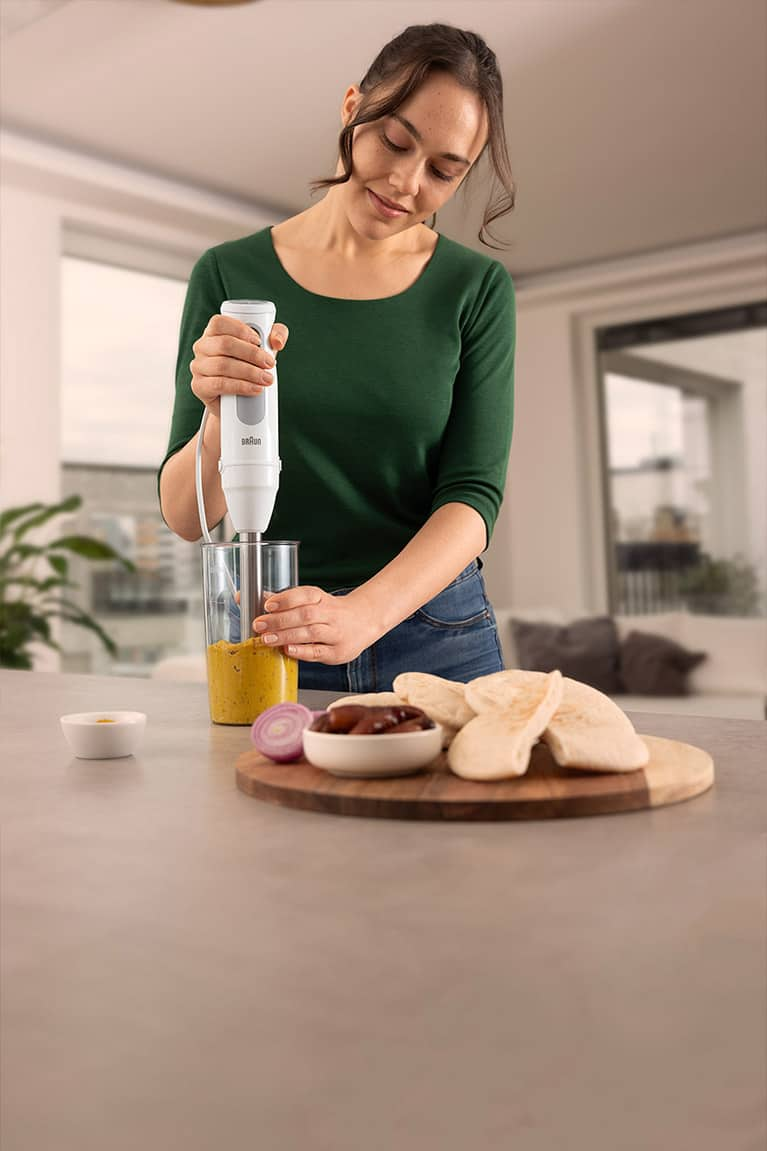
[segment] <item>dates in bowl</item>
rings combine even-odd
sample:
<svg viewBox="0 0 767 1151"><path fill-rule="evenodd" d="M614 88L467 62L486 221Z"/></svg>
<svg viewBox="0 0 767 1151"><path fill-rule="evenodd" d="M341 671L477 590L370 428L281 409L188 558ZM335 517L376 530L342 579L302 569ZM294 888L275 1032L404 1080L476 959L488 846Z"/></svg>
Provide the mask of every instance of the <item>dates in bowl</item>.
<svg viewBox="0 0 767 1151"><path fill-rule="evenodd" d="M322 713L316 717L310 726L310 731L338 734L361 735L386 734L396 734L433 729L435 725L422 709L410 705L370 706L349 704L337 707Z"/></svg>
<svg viewBox="0 0 767 1151"><path fill-rule="evenodd" d="M442 728L420 709L411 705L369 706L348 704L336 707L318 715L303 733L304 755L309 762L336 775L355 778L375 778L411 774L431 764L440 754L442 743Z"/></svg>

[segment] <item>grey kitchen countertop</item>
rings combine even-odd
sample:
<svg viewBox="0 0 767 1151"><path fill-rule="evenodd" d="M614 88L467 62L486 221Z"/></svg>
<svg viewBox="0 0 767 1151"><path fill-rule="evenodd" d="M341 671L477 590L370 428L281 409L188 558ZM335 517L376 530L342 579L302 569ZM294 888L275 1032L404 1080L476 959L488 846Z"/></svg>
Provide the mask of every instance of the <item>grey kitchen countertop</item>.
<svg viewBox="0 0 767 1151"><path fill-rule="evenodd" d="M767 1133L765 1034L767 999L767 722L635 714L637 730L697 744L713 754L718 778L712 790L683 804L627 814L519 823L430 823L349 818L280 808L247 796L236 789L234 761L249 745L247 728L211 727L204 684L3 671L0 675L0 753L3 1151L479 1151L682 1151L762 1151ZM61 713L102 708L138 709L149 715L144 745L138 757L109 761L73 760L58 726ZM307 692L309 704L331 698Z"/></svg>

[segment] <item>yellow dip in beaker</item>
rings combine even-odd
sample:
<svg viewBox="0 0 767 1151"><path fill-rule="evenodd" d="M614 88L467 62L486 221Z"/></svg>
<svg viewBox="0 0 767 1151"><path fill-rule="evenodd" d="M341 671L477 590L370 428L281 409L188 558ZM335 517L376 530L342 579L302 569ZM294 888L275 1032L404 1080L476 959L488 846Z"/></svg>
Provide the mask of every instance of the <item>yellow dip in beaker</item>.
<svg viewBox="0 0 767 1151"><path fill-rule="evenodd" d="M282 649L265 645L260 637L255 636L241 643L232 643L222 640L207 647L207 668L211 719L214 723L237 725L251 724L261 712L280 702L296 702L298 693L298 662L284 653Z"/></svg>

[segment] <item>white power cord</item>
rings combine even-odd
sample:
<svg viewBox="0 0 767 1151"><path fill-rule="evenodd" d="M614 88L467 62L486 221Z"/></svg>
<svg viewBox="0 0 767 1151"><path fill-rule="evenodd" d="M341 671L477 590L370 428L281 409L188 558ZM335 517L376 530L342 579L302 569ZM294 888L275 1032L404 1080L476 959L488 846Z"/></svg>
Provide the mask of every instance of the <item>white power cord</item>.
<svg viewBox="0 0 767 1151"><path fill-rule="evenodd" d="M206 543L213 542L208 530L205 510L202 477L202 447L206 423L208 416L208 408L206 404L203 414L197 440L195 458L195 478L198 512L202 534Z"/></svg>
<svg viewBox="0 0 767 1151"><path fill-rule="evenodd" d="M207 525L207 521L204 504L204 497L202 477L202 449L205 427L209 412L207 406L205 406L198 435L195 453L195 481L198 511L202 535L205 543L210 544L214 542L211 537ZM237 600L237 589L232 575L225 564L225 570L231 593Z"/></svg>

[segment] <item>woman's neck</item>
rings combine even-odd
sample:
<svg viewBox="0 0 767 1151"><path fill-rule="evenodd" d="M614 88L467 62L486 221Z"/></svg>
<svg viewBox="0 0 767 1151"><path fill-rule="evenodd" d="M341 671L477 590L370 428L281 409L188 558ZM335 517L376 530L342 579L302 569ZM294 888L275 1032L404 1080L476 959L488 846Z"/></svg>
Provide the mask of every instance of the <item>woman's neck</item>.
<svg viewBox="0 0 767 1151"><path fill-rule="evenodd" d="M390 238L372 239L362 235L352 227L345 209L342 187L330 188L323 200L279 226L281 232L290 242L344 262L368 261L372 264L389 260L417 252L419 235L424 229L409 228L406 232Z"/></svg>

